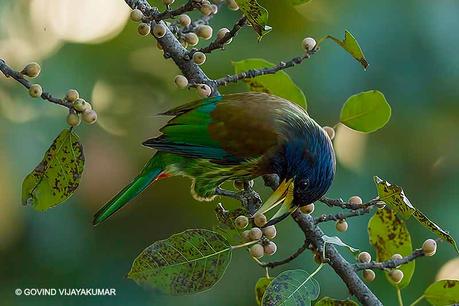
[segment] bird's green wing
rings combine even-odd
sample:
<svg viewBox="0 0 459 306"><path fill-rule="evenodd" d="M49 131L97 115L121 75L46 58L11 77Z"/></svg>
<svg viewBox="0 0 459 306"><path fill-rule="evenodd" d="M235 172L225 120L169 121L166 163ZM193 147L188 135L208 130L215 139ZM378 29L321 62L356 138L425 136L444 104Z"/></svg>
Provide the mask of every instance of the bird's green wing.
<svg viewBox="0 0 459 306"><path fill-rule="evenodd" d="M256 158L266 153L279 143L281 132L276 121L277 114L290 103L283 99L262 93L242 93L216 97L192 102L166 112L163 114L175 116L161 129L162 135L146 141L144 145L163 151L170 152L189 157L205 158L219 163L234 164L252 158Z"/></svg>

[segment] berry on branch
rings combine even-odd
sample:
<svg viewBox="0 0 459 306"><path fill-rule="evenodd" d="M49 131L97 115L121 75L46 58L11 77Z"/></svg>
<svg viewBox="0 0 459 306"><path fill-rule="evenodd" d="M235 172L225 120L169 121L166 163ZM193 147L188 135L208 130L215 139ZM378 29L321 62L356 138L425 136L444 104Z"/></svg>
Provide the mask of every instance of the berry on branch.
<svg viewBox="0 0 459 306"><path fill-rule="evenodd" d="M250 230L249 236L251 240L259 240L262 236L262 232L260 228L256 227L255 227Z"/></svg>
<svg viewBox="0 0 459 306"><path fill-rule="evenodd" d="M82 114L82 118L86 123L91 124L95 123L97 120L97 113L93 110L85 110Z"/></svg>
<svg viewBox="0 0 459 306"><path fill-rule="evenodd" d="M181 26L186 27L188 27L191 23L191 19L187 14L183 14L178 17L178 20Z"/></svg>
<svg viewBox="0 0 459 306"><path fill-rule="evenodd" d="M166 26L162 24L156 24L153 28L153 33L155 37L160 38L164 37L166 33Z"/></svg>
<svg viewBox="0 0 459 306"><path fill-rule="evenodd" d="M230 32L230 30L226 28L221 28L217 33L217 38L218 40L222 40L225 36L226 34ZM224 43L227 44L231 43L232 39L231 37L227 42Z"/></svg>
<svg viewBox="0 0 459 306"><path fill-rule="evenodd" d="M193 58L193 62L197 64L198 65L202 65L206 60L206 55L202 52L198 52L200 51L196 52L195 52L192 57Z"/></svg>
<svg viewBox="0 0 459 306"><path fill-rule="evenodd" d="M30 96L36 98L41 96L43 92L42 87L38 84L34 84L30 86L29 91Z"/></svg>
<svg viewBox="0 0 459 306"><path fill-rule="evenodd" d="M185 88L188 86L188 80L185 76L181 75L177 75L174 80L174 81L178 88L184 89Z"/></svg>
<svg viewBox="0 0 459 306"><path fill-rule="evenodd" d="M68 115L66 120L69 125L73 127L74 127L78 126L81 122L80 116L76 113L72 112L71 111Z"/></svg>
<svg viewBox="0 0 459 306"><path fill-rule="evenodd" d="M208 85L204 84L199 84L197 87L198 94L203 97L207 97L211 95L212 90L211 89Z"/></svg>
<svg viewBox="0 0 459 306"><path fill-rule="evenodd" d="M240 229L242 229L246 228L249 222L248 218L246 217L247 216L241 215L237 217L234 222L236 227Z"/></svg>
<svg viewBox="0 0 459 306"><path fill-rule="evenodd" d="M68 101L73 103L75 101L79 98L79 94L77 90L73 89L71 89L67 91L65 98Z"/></svg>
<svg viewBox="0 0 459 306"><path fill-rule="evenodd" d="M348 202L351 204L357 205L361 205L363 202L363 200L358 196L353 196L349 198Z"/></svg>
<svg viewBox="0 0 459 306"><path fill-rule="evenodd" d="M191 33L186 33L184 36L185 41L191 46L194 46L198 44L199 43L199 39L197 35L194 33L193 33L189 32Z"/></svg>
<svg viewBox="0 0 459 306"><path fill-rule="evenodd" d="M140 23L138 26L138 33L143 36L147 36L150 33L151 29L150 25L146 23Z"/></svg>
<svg viewBox="0 0 459 306"><path fill-rule="evenodd" d="M255 214L253 218L254 218L254 222L256 226L262 227L262 226L266 225L267 221L267 217L264 214L260 213L256 213L258 214Z"/></svg>
<svg viewBox="0 0 459 306"><path fill-rule="evenodd" d="M31 78L35 78L36 77L40 74L41 70L40 64L33 62L26 65L21 72L22 74L27 76Z"/></svg>
<svg viewBox="0 0 459 306"><path fill-rule="evenodd" d="M397 284L401 282L404 276L404 274L401 270L397 269L395 269L391 271L390 270L389 275L390 277L393 282Z"/></svg>
<svg viewBox="0 0 459 306"><path fill-rule="evenodd" d="M269 226L268 226L262 229L263 234L266 238L271 239L275 238L275 237L277 233L276 227L273 225Z"/></svg>
<svg viewBox="0 0 459 306"><path fill-rule="evenodd" d="M340 220L336 222L336 230L340 232L344 232L347 231L348 227L348 222L347 224L346 220Z"/></svg>
<svg viewBox="0 0 459 306"><path fill-rule="evenodd" d="M316 42L314 38L308 37L302 41L302 45L303 47L306 51L310 51L314 49L316 45Z"/></svg>
<svg viewBox="0 0 459 306"><path fill-rule="evenodd" d="M212 27L211 27L207 25L200 25L196 28L195 32L198 36L206 40L210 39L212 37L213 31Z"/></svg>
<svg viewBox="0 0 459 306"><path fill-rule="evenodd" d="M372 259L370 254L367 252L363 252L359 253L358 257L358 261L362 263L369 263L371 260Z"/></svg>
<svg viewBox="0 0 459 306"><path fill-rule="evenodd" d="M425 240L422 246L422 249L425 255L427 256L431 256L435 255L437 248L437 244L435 240L431 239L426 239L428 240Z"/></svg>
<svg viewBox="0 0 459 306"><path fill-rule="evenodd" d="M277 250L277 245L273 242L271 241L265 245L264 248L264 253L268 255L273 255Z"/></svg>
<svg viewBox="0 0 459 306"><path fill-rule="evenodd" d="M300 211L305 214L311 214L313 211L314 213L315 205L314 203L310 203L312 204L305 205L300 207Z"/></svg>
<svg viewBox="0 0 459 306"><path fill-rule="evenodd" d="M144 16L142 12L138 9L135 9L131 11L130 15L130 19L135 22L140 22L143 18Z"/></svg>
<svg viewBox="0 0 459 306"><path fill-rule="evenodd" d="M256 258L260 258L263 257L264 253L264 247L260 244L254 244L250 249L250 255Z"/></svg>
<svg viewBox="0 0 459 306"><path fill-rule="evenodd" d="M375 277L376 276L374 271L370 269L365 269L363 272L363 278L366 282L370 282L374 281Z"/></svg>

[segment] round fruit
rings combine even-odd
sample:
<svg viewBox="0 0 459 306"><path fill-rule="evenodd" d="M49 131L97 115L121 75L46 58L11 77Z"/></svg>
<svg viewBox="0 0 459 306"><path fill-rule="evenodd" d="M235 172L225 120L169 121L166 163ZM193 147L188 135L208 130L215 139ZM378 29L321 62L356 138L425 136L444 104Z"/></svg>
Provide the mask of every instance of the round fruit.
<svg viewBox="0 0 459 306"><path fill-rule="evenodd" d="M300 211L305 214L310 214L314 211L315 207L314 203L310 203L312 204L305 205L300 207Z"/></svg>
<svg viewBox="0 0 459 306"><path fill-rule="evenodd" d="M260 213L256 213L258 214L255 214L253 218L254 218L254 222L257 226L261 227L267 224L267 219L265 215Z"/></svg>
<svg viewBox="0 0 459 306"><path fill-rule="evenodd" d="M376 276L374 271L369 269L365 269L363 272L363 277L366 282L370 282L374 281L375 277Z"/></svg>
<svg viewBox="0 0 459 306"><path fill-rule="evenodd" d="M156 24L153 28L153 33L155 37L160 38L164 37L166 33L166 26L162 24Z"/></svg>
<svg viewBox="0 0 459 306"><path fill-rule="evenodd" d="M330 139L333 140L335 136L335 131L332 127L326 126L323 127L323 128L327 134Z"/></svg>
<svg viewBox="0 0 459 306"><path fill-rule="evenodd" d="M177 86L178 87L182 89L186 88L188 85L188 80L185 76L181 75L177 75L174 80L174 81Z"/></svg>
<svg viewBox="0 0 459 306"><path fill-rule="evenodd" d="M195 32L198 36L206 40L210 39L212 37L213 31L212 27L211 27L207 25L200 25L196 28Z"/></svg>
<svg viewBox="0 0 459 306"><path fill-rule="evenodd" d="M348 223L344 220L340 220L336 222L336 230L340 232L344 232L347 231L348 227Z"/></svg>
<svg viewBox="0 0 459 306"><path fill-rule="evenodd" d="M198 94L203 97L209 97L212 91L210 87L208 85L204 84L201 84L197 86Z"/></svg>
<svg viewBox="0 0 459 306"><path fill-rule="evenodd" d="M138 29L137 29L139 34L143 36L145 36L149 34L151 30L151 28L149 24L145 23L141 23L138 25Z"/></svg>
<svg viewBox="0 0 459 306"><path fill-rule="evenodd" d="M66 119L68 124L73 127L78 126L81 122L80 116L77 114L72 112L68 114L67 119Z"/></svg>
<svg viewBox="0 0 459 306"><path fill-rule="evenodd" d="M250 255L256 258L261 258L264 254L264 247L260 244L254 244L250 249Z"/></svg>
<svg viewBox="0 0 459 306"><path fill-rule="evenodd" d="M371 260L371 255L367 252L361 252L358 256L358 261L362 263L369 263Z"/></svg>
<svg viewBox="0 0 459 306"><path fill-rule="evenodd" d="M190 46L194 46L198 44L199 43L199 39L198 36L194 33L188 33L184 35L185 42L186 41Z"/></svg>
<svg viewBox="0 0 459 306"><path fill-rule="evenodd" d="M43 92L42 87L38 84L32 84L29 89L29 93L31 97L39 97L41 96Z"/></svg>
<svg viewBox="0 0 459 306"><path fill-rule="evenodd" d="M266 238L271 239L275 238L275 237L277 233L276 227L273 225L269 226L268 226L262 229L263 234Z"/></svg>
<svg viewBox="0 0 459 306"><path fill-rule="evenodd" d="M196 63L198 65L202 65L206 60L206 55L202 52L198 52L200 51L196 52L195 52L192 57L195 64Z"/></svg>
<svg viewBox="0 0 459 306"><path fill-rule="evenodd" d="M178 19L179 23L184 27L186 27L190 25L191 23L191 19L188 15L184 14L183 14L178 17Z"/></svg>
<svg viewBox="0 0 459 306"><path fill-rule="evenodd" d="M95 123L97 120L97 113L93 110L85 110L82 114L82 118L86 123L91 124Z"/></svg>
<svg viewBox="0 0 459 306"><path fill-rule="evenodd" d="M302 41L302 45L303 47L306 51L310 51L314 49L316 45L316 42L314 38L308 37Z"/></svg>
<svg viewBox="0 0 459 306"><path fill-rule="evenodd" d="M249 236L251 240L259 240L262 236L262 232L260 228L256 227L255 227L250 230Z"/></svg>
<svg viewBox="0 0 459 306"><path fill-rule="evenodd" d="M234 222L235 222L235 226L240 229L246 228L249 222L248 218L246 216L242 215L241 215L237 217Z"/></svg>
<svg viewBox="0 0 459 306"><path fill-rule="evenodd" d="M70 102L74 102L75 101L79 98L79 94L78 91L74 90L75 89L70 89L66 94L66 95L65 99Z"/></svg>
<svg viewBox="0 0 459 306"><path fill-rule="evenodd" d="M33 62L26 65L21 72L23 74L29 77L33 78L37 77L40 73L41 72L41 68L39 64L34 62Z"/></svg>
<svg viewBox="0 0 459 306"><path fill-rule="evenodd" d="M242 232L241 235L244 241L247 242L251 241L250 234L250 230L246 230Z"/></svg>
<svg viewBox="0 0 459 306"><path fill-rule="evenodd" d="M426 239L428 240L425 240L422 246L422 249L426 256L431 256L435 255L437 248L437 244L435 240L431 239Z"/></svg>
<svg viewBox="0 0 459 306"><path fill-rule="evenodd" d="M390 278L397 284L401 282L404 276L404 274L401 270L397 269L395 269L390 272L389 273Z"/></svg>
<svg viewBox="0 0 459 306"><path fill-rule="evenodd" d="M269 243L264 246L264 253L268 255L273 255L277 250L277 245L273 242L270 241Z"/></svg>
<svg viewBox="0 0 459 306"><path fill-rule="evenodd" d="M131 11L130 17L132 21L139 22L143 19L144 15L143 15L142 11L141 11L138 9L133 9L135 10Z"/></svg>
<svg viewBox="0 0 459 306"><path fill-rule="evenodd" d="M357 205L361 205L363 203L362 199L358 196L353 196L349 198L348 202L351 204Z"/></svg>

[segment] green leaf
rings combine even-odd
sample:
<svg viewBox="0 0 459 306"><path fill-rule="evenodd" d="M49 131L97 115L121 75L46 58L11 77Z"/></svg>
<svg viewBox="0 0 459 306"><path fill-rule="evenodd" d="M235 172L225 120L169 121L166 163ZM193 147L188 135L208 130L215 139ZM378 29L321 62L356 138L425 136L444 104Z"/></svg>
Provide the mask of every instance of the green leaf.
<svg viewBox="0 0 459 306"><path fill-rule="evenodd" d="M165 293L175 295L190 294L206 290L210 288L218 282L223 275L231 260L232 252L231 246L226 239L217 233L208 230L200 229L191 229L180 233L173 235L167 239L156 242L142 251L140 255L136 258L128 275L129 278L135 281L140 285L150 286L159 289Z"/></svg>
<svg viewBox="0 0 459 306"><path fill-rule="evenodd" d="M343 124L355 130L362 132L373 132L383 127L389 120L391 116L391 108L382 93L376 90L369 90L371 91L362 92L349 97L341 109L340 120Z"/></svg>
<svg viewBox="0 0 459 306"><path fill-rule="evenodd" d="M344 40L341 40L330 35L328 35L324 38L328 38L331 39L337 43L339 45L346 51L353 56L356 60L360 62L362 66L363 66L365 70L369 65L364 55L362 50L354 36L349 32L350 31L345 30L345 35Z"/></svg>
<svg viewBox="0 0 459 306"><path fill-rule="evenodd" d="M260 278L259 278L255 286L255 296L257 304L257 305L261 305L262 299L268 285L272 282L273 278L262 277Z"/></svg>
<svg viewBox="0 0 459 306"><path fill-rule="evenodd" d="M310 277L309 273L303 270L289 270L283 272L273 279L273 280L266 289L265 293L262 300L262 306L276 306L280 305L285 306L311 305L311 301L315 300L319 296L320 290L318 282L314 279Z"/></svg>
<svg viewBox="0 0 459 306"><path fill-rule="evenodd" d="M422 225L431 231L436 235L442 239L448 242L455 248L456 252L458 252L459 254L459 250L455 241L451 235L447 232L445 231L436 224L433 222L420 211L416 209L413 214L413 215L418 221Z"/></svg>
<svg viewBox="0 0 459 306"><path fill-rule="evenodd" d="M379 199L387 204L404 218L406 219L410 217L414 213L415 209L407 197L406 197L402 188L396 185L383 180L377 176L375 176L374 181L376 185Z"/></svg>
<svg viewBox="0 0 459 306"><path fill-rule="evenodd" d="M321 299L316 303L313 305L318 306L354 306L354 305L358 306L359 305L355 302L351 300L340 300L334 299L330 297L325 297Z"/></svg>
<svg viewBox="0 0 459 306"><path fill-rule="evenodd" d="M459 280L441 280L432 284L425 290L424 295L425 299L431 304L436 306L451 305L459 303Z"/></svg>
<svg viewBox="0 0 459 306"><path fill-rule="evenodd" d="M83 146L78 142L79 137L69 129L64 129L53 142L45 154L42 160L31 173L27 175L22 184L22 201L23 205L32 205L33 208L39 211L44 211L61 203L72 195L79 185L82 173L84 169L84 161Z"/></svg>
<svg viewBox="0 0 459 306"><path fill-rule="evenodd" d="M306 98L303 92L293 81L285 71L280 71L275 74L264 75L249 79L245 79L245 81L249 86L251 91L264 92L279 96L292 102L295 103L305 109L307 109L307 103ZM274 64L260 58L251 58L236 62L232 62L236 73L239 73L247 71L251 69L260 69L274 66Z"/></svg>
<svg viewBox="0 0 459 306"><path fill-rule="evenodd" d="M273 29L267 24L268 20L268 12L265 8L258 4L257 0L236 0L236 4L237 3L241 11L247 19L252 26L252 27L258 35L259 39Z"/></svg>
<svg viewBox="0 0 459 306"><path fill-rule="evenodd" d="M353 253L359 252L359 249L354 248L347 244L342 241L339 237L335 236L329 237L331 236L323 235L322 238L326 244L327 243L328 243L343 247L346 247Z"/></svg>
<svg viewBox="0 0 459 306"><path fill-rule="evenodd" d="M368 225L369 239L376 251L376 261L385 261L390 259L395 254L399 254L403 256L408 256L413 252L410 234L403 220L399 219L394 211L389 209L383 208L385 209L378 209L374 216L370 220ZM403 271L404 275L403 279L398 285L393 282L386 271L386 278L395 286L402 288L409 284L415 269L415 261L410 262L398 268Z"/></svg>

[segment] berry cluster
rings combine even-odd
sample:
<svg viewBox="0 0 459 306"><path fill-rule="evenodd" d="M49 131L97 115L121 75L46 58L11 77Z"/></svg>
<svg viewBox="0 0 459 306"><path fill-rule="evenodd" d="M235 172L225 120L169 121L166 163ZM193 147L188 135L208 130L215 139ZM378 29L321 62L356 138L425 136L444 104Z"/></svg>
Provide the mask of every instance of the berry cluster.
<svg viewBox="0 0 459 306"><path fill-rule="evenodd" d="M425 256L431 256L435 255L437 248L437 244L435 240L431 239L427 239L422 246L422 250ZM396 284L400 283L403 279L404 275L403 271L399 269L398 270L399 266L394 269L390 270L389 275L390 279ZM375 278L375 272L370 269L364 269L363 272L363 279L368 282L372 282ZM357 258L359 262L363 263L367 263L371 262L371 255L367 252L361 252ZM399 254L395 254L390 258L393 260L399 260L403 258L403 256Z"/></svg>
<svg viewBox="0 0 459 306"><path fill-rule="evenodd" d="M194 23L189 15L184 14L174 17L174 22L161 21L156 23L152 22L138 9L134 9L129 16L131 20L139 23L137 30L140 35L145 36L151 33L158 39L163 38L168 32L168 26L171 30L171 32L178 39L184 48L193 47L197 45L200 39L207 40L211 39L213 35L213 29L209 24ZM207 84L189 84L189 80L184 75L177 75L174 80L177 87L182 89L190 87L195 87L199 95L203 97L211 96L212 90ZM207 0L194 0L197 7L203 16L210 16L218 13L219 7L218 5L224 0L213 0L212 3ZM202 51L190 50L190 59L197 65L205 64L206 56ZM217 33L216 43L223 40L230 31L228 28L220 28ZM235 0L226 0L226 4L231 11L240 9ZM174 3L174 0L162 0L169 10L170 5ZM232 37L221 42L222 45L231 43ZM162 50L163 48L158 40L157 47Z"/></svg>
<svg viewBox="0 0 459 306"><path fill-rule="evenodd" d="M247 217L243 215L238 216L234 221L235 226L239 229L244 229L248 227L250 221L253 226L249 229L243 231L241 234L242 237L245 242L256 241L258 242L252 245L249 250L251 256L256 258L260 258L265 255L273 255L277 250L277 245L270 239L274 239L277 233L276 227L274 225L266 226L267 222L267 217L263 214L259 213L255 214L251 220Z"/></svg>
<svg viewBox="0 0 459 306"><path fill-rule="evenodd" d="M72 104L73 108L69 109L69 113L67 117L67 122L70 126L74 127L79 125L82 118L86 123L91 124L95 123L97 119L97 113L93 110L91 105L83 99L79 98L79 94L75 89L70 89L67 93L64 99ZM22 69L21 74L24 76L31 78L37 78L41 71L41 66L37 63L33 62L28 64ZM30 96L35 98L43 96L43 90L41 84L32 84L29 89Z"/></svg>

